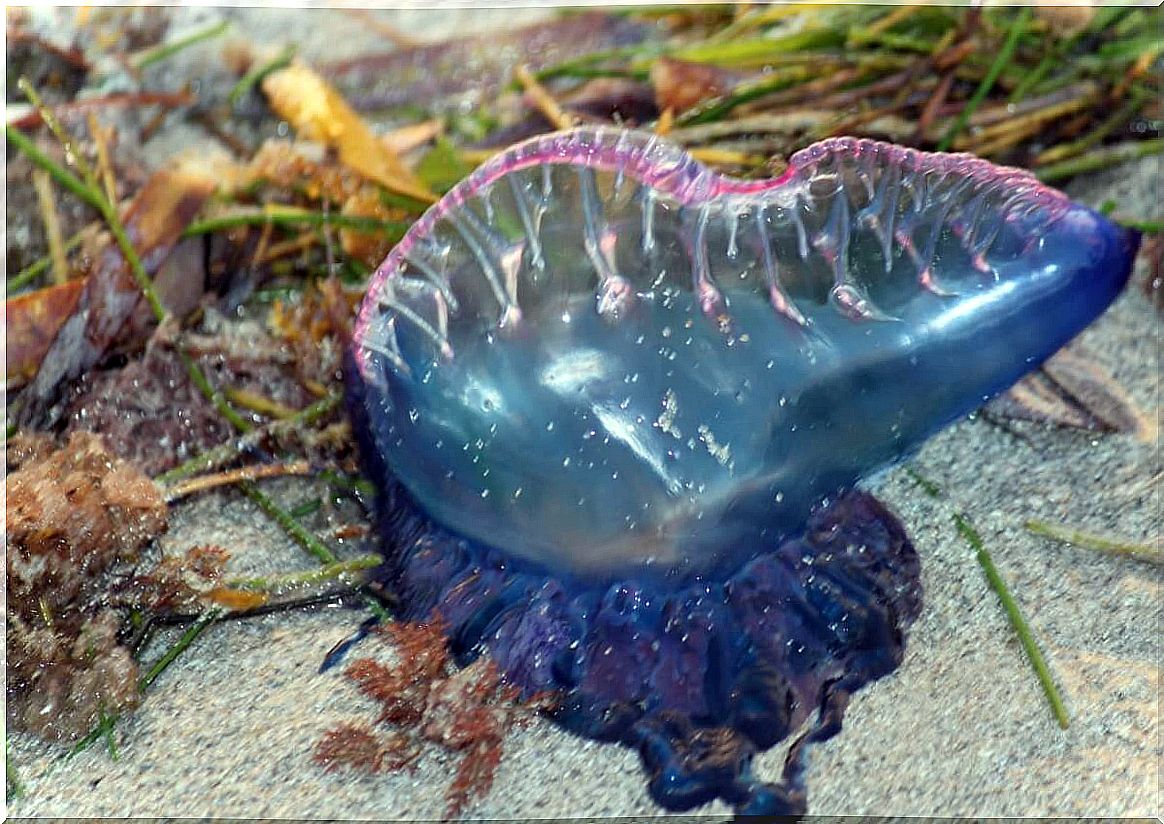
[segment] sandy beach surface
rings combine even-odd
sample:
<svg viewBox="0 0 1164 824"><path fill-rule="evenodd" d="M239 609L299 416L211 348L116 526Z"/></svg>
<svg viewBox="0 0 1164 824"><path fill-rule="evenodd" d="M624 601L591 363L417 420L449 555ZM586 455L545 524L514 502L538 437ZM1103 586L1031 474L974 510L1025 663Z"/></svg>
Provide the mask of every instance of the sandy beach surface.
<svg viewBox="0 0 1164 824"><path fill-rule="evenodd" d="M1159 539L1161 517L1159 444L1124 435L1097 436L1027 423L1001 428L977 416L956 425L931 441L909 465L942 488L944 498L931 498L900 468L872 486L905 523L922 557L925 606L898 671L854 696L841 735L813 751L808 779L811 814L990 816L1155 816L1161 812L1160 676L1162 619L1160 568L1034 537L1022 527L1032 517L1148 542ZM6 807L11 817L95 817L104 816L345 819L432 819L441 817L456 758L434 747L425 751L414 773L368 777L348 772L326 773L311 762L312 748L326 729L342 721L371 720L373 707L339 671L317 672L323 655L364 617L351 609L331 608L215 625L153 685L142 708L117 724L118 760L99 745L67 761L61 749L18 734L7 738L24 794ZM493 790L465 814L485 818L650 816L663 813L649 799L636 752L575 738L540 719L510 734ZM176 509L161 548L175 553L206 542L231 548L238 573L301 570L313 563L241 494L208 494ZM1159 405L1160 319L1140 290L1142 262L1133 287L1081 337L1083 346L1155 419ZM972 551L952 523L955 510L972 519L1030 622L1066 702L1072 724L1065 731L1056 724L1034 674ZM1113 198L1123 214L1154 218L1160 204L1160 159L1151 158L1078 181L1068 191L1093 207ZM336 14L326 37L290 10L219 10L200 11L201 15L229 14L275 44L300 39L303 54L327 53L326 39L350 36L353 50L374 45L353 18ZM451 31L505 25L513 11L456 18L456 12L409 11L394 23L433 39ZM292 505L316 493L308 481L279 481L265 487ZM777 779L784 755L779 747L756 760L758 776ZM176 635L163 632L145 656L155 658ZM693 812L727 817L731 810L718 802ZM362 550L352 542L341 549L348 557ZM326 512L310 525L327 528Z"/></svg>

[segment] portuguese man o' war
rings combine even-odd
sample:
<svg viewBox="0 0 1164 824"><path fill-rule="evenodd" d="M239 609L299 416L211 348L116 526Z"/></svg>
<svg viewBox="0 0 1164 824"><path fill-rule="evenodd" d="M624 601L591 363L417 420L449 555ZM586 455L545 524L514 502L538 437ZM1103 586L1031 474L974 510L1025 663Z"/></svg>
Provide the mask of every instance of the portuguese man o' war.
<svg viewBox="0 0 1164 824"><path fill-rule="evenodd" d="M929 154L867 140L833 138L798 152L777 180L743 181L718 175L654 135L607 128L584 128L531 139L483 165L419 219L375 273L354 329L348 396L366 467L377 485L389 580L408 621L443 616L455 651L469 657L485 648L523 691L559 691L558 721L578 733L638 747L655 801L676 810L721 797L742 813L803 813L806 745L836 733L850 693L896 668L921 600L918 557L899 521L857 483L914 452L927 438L1035 368L1104 310L1128 279L1139 238L1017 169L1000 168L966 155ZM791 748L782 781L765 783L750 773L751 756L803 727L815 717Z"/></svg>

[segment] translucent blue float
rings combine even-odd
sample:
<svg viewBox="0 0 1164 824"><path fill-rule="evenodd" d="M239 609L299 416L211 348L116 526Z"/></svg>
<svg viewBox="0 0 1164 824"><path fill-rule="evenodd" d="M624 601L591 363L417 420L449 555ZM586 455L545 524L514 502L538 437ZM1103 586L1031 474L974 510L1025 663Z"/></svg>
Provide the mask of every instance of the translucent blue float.
<svg viewBox="0 0 1164 824"><path fill-rule="evenodd" d="M720 176L653 135L613 129L579 129L521 143L481 167L418 221L375 273L355 327L348 393L366 467L377 483L391 585L412 620L438 610L452 628L454 648L466 656L487 648L512 680L529 692L554 688L564 695L558 719L574 731L639 747L656 801L678 810L721 796L742 812L802 813L804 745L836 733L849 693L900 663L906 629L921 608L917 557L898 521L856 484L916 450L925 439L1034 369L1105 309L1127 281L1139 238L1021 172L964 155L937 155L864 140L833 139L798 152L778 180L744 181ZM795 744L782 782L763 784L749 774L750 755L795 731L819 708L815 723Z"/></svg>

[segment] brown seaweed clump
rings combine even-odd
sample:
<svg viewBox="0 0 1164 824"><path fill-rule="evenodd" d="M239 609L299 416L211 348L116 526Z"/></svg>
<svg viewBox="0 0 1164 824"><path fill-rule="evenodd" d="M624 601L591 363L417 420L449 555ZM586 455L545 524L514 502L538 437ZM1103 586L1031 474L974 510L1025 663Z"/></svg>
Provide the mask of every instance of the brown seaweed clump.
<svg viewBox="0 0 1164 824"><path fill-rule="evenodd" d="M523 701L517 688L505 683L494 661L482 656L461 670L454 667L446 645L443 622L438 619L427 623L393 623L382 626L377 633L392 645L398 662L391 666L367 657L351 662L344 674L380 706L376 722L395 726L385 735L366 724L343 723L329 730L316 746L314 760L329 771L345 767L373 773L412 769L425 741L463 757L446 793L446 818L456 818L470 802L488 793L502 756L502 742L509 729L528 720L534 711L552 707L554 695L538 695Z"/></svg>
<svg viewBox="0 0 1164 824"><path fill-rule="evenodd" d="M139 550L166 529L167 506L157 486L133 465L113 457L95 435L75 431L59 449L45 439L14 438L10 448L6 493L7 668L6 673L7 719L13 728L63 742L83 736L106 715L113 715L138 703L137 667L128 650L117 643L118 616L102 602L110 572L135 558Z"/></svg>

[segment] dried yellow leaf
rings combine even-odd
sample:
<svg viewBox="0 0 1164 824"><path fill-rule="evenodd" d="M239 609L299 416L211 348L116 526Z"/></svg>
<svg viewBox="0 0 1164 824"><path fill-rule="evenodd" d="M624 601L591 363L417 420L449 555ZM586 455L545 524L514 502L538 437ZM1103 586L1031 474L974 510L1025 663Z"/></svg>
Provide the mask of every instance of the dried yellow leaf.
<svg viewBox="0 0 1164 824"><path fill-rule="evenodd" d="M434 202L437 198L382 141L378 140L367 125L334 88L307 66L297 63L267 76L261 85L275 111L295 128L300 136L335 148L342 163L361 175L392 191L428 202Z"/></svg>
<svg viewBox="0 0 1164 824"><path fill-rule="evenodd" d="M380 140L388 149L398 155L402 155L429 143L443 133L443 121L438 118L400 127L381 136Z"/></svg>
<svg viewBox="0 0 1164 824"><path fill-rule="evenodd" d="M269 599L266 594L246 591L227 587L215 587L204 594L204 598L209 602L233 611L244 611L257 608L267 603Z"/></svg>

